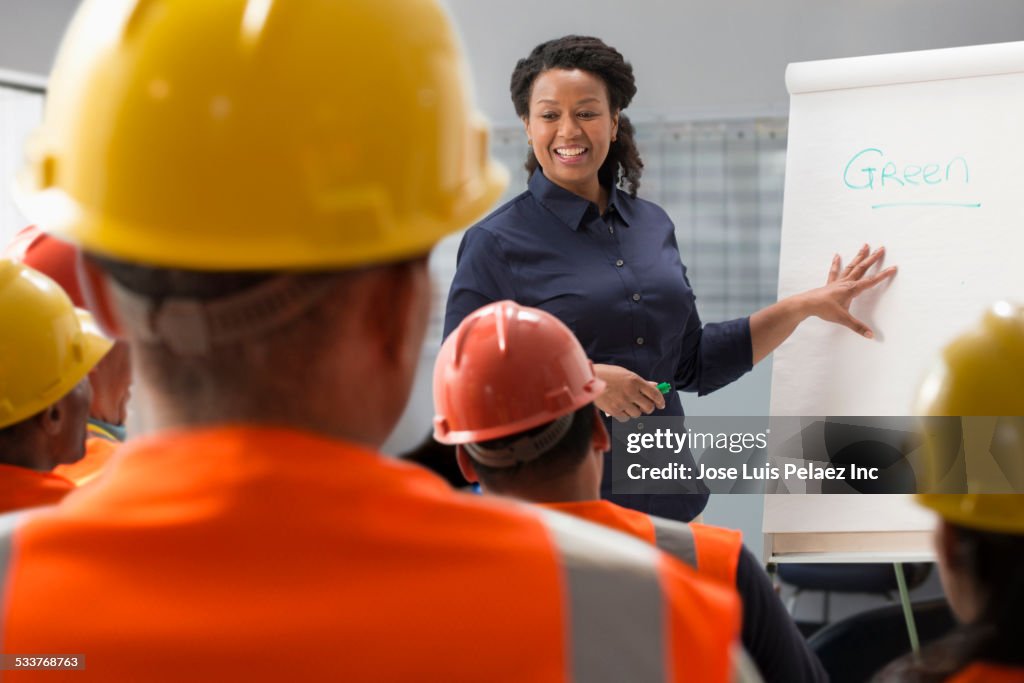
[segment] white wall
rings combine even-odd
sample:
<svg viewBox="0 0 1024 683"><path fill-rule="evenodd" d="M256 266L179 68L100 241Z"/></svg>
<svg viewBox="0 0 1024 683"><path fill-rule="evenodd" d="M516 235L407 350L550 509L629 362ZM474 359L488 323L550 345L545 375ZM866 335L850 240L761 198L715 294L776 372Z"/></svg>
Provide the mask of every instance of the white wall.
<svg viewBox="0 0 1024 683"><path fill-rule="evenodd" d="M616 47L634 64L639 90L632 108L636 119L652 116L684 117L698 115L785 113L788 102L782 75L787 62L1019 40L1024 19L1024 4L1016 0L725 0L714 1L622 0L447 0L460 25L485 113L498 123L513 119L507 80L516 61L541 41L569 33L595 34Z"/></svg>
<svg viewBox="0 0 1024 683"><path fill-rule="evenodd" d="M79 5L79 0L0 0L0 68L43 75L49 72L60 39L73 11Z"/></svg>
<svg viewBox="0 0 1024 683"><path fill-rule="evenodd" d="M1019 40L1024 22L1024 3L1016 0L727 0L698 2L694 0L533 0L446 0L461 30L484 111L497 123L513 120L506 88L514 62L543 40L571 32L598 35L621 50L635 66L640 90L633 107L637 116L686 116L696 113L750 115L768 110L785 113L787 99L782 76L786 63L793 61ZM0 68L39 73L48 73L61 33L79 0L0 0Z"/></svg>

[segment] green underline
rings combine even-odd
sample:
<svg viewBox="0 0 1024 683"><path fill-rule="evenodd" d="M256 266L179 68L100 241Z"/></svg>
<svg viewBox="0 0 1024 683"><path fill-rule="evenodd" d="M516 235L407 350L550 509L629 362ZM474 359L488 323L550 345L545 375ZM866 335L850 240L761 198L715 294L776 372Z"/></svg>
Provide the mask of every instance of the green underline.
<svg viewBox="0 0 1024 683"><path fill-rule="evenodd" d="M895 202L893 203L886 203L871 205L872 209L900 207L919 207L923 206L938 207L981 208L981 202L974 203L954 202Z"/></svg>

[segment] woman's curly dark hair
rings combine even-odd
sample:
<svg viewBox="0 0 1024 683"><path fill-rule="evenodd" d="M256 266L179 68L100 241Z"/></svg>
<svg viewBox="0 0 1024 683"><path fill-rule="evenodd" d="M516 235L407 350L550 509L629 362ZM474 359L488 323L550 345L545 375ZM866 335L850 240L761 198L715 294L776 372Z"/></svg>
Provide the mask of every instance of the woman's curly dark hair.
<svg viewBox="0 0 1024 683"><path fill-rule="evenodd" d="M530 93L535 79L542 73L551 69L582 70L599 77L606 85L612 110L620 112L617 137L598 173L599 182L606 187L621 183L629 194L635 198L644 166L635 143L634 127L622 112L630 103L637 90L631 66L616 49L593 37L571 35L542 43L533 49L529 56L518 61L511 77L510 92L516 113L521 118L528 117ZM531 148L524 166L530 176L540 166Z"/></svg>

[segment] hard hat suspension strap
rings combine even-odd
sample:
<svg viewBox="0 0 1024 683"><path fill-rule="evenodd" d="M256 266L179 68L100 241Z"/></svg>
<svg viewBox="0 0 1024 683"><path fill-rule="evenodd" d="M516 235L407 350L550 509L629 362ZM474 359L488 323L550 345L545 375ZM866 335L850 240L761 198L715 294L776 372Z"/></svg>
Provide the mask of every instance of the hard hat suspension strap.
<svg viewBox="0 0 1024 683"><path fill-rule="evenodd" d="M572 425L575 413L569 413L558 418L551 423L543 431L531 436L526 436L503 448L489 449L475 443L468 443L463 445L472 458L487 466L500 468L511 467L534 460L555 446L569 431Z"/></svg>
<svg viewBox="0 0 1024 683"><path fill-rule="evenodd" d="M297 318L318 303L330 290L336 281L333 274L304 275L281 275L238 293L208 301L186 298L167 298L157 301L134 292L112 280L111 285L120 311L129 327L142 341L162 343L179 356L205 355L215 347L256 339Z"/></svg>

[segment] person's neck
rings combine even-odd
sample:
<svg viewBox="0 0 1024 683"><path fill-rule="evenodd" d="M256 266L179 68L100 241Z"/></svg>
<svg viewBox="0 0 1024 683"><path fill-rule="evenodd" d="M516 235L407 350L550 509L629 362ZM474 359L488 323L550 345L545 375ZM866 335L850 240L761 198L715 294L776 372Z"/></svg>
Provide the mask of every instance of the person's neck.
<svg viewBox="0 0 1024 683"><path fill-rule="evenodd" d="M339 411L326 415L321 402L314 403L303 398L291 401L281 400L273 401L259 400L252 397L273 395L271 391L233 392L219 393L199 392L185 401L153 389L141 381L136 399L141 419L142 432L202 428L228 424L242 425L273 426L318 434L327 438L359 444L373 450L378 450L384 439L380 437L377 430L372 430L372 422L363 420L363 425L356 424L356 420L338 419L339 415L357 415L354 405L349 412Z"/></svg>
<svg viewBox="0 0 1024 683"><path fill-rule="evenodd" d="M59 463L41 455L40 449L22 441L10 441L6 442L0 441L0 464L7 465L40 472L48 472Z"/></svg>
<svg viewBox="0 0 1024 683"><path fill-rule="evenodd" d="M505 487L500 493L506 496L540 504L554 503L585 502L600 500L600 487L583 480L583 478L569 476L541 482L530 482L523 485Z"/></svg>

